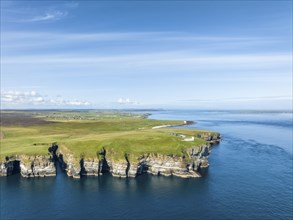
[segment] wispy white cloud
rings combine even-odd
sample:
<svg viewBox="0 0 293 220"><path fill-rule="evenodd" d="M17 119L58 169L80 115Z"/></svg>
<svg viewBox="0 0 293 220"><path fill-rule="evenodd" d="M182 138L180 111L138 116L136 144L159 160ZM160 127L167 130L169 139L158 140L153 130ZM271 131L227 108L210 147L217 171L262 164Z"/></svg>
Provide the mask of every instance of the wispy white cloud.
<svg viewBox="0 0 293 220"><path fill-rule="evenodd" d="M42 22L49 21L56 21L65 18L69 13L69 11L79 6L77 2L67 2L63 3L57 2L51 2L53 3L48 2L43 4L32 4L28 7L27 4L22 4L16 1L5 1L5 3L1 4L1 11L6 20L0 22L24 23Z"/></svg>
<svg viewBox="0 0 293 220"><path fill-rule="evenodd" d="M61 97L53 98L51 98L45 95L43 95L35 91L30 91L24 92L11 90L9 91L1 91L1 105L3 105L7 107L22 106L28 106L32 105L37 106L57 106L61 107L72 106L87 106L91 105L91 103L87 101L73 100L68 100Z"/></svg>
<svg viewBox="0 0 293 220"><path fill-rule="evenodd" d="M187 32L146 32L103 32L81 33L44 32L23 32L15 31L13 32L7 32L3 33L3 39L6 47L25 46L34 47L45 46L48 44L39 44L40 40L45 41L51 45L55 45L62 44L69 45L73 43L79 43L79 44L92 42L115 41L142 41L152 43L168 43L172 42L181 43L193 43L197 42L201 44L206 43L217 43L221 42L227 45L231 44L235 47L236 46L246 45L244 46L259 44L274 43L282 41L283 39L268 37L253 36L249 37L237 36L230 35L226 36L220 35L216 36L192 34ZM41 16L37 16L24 21L33 21L56 20L60 19L66 16L69 12L65 11L59 11L57 10L52 12L48 12Z"/></svg>
<svg viewBox="0 0 293 220"><path fill-rule="evenodd" d="M220 69L224 67L231 68L236 67L239 69L247 67L266 67L266 68L274 66L291 65L292 55L288 53L274 54L237 54L227 55L223 54L215 55L201 55L189 53L185 51L169 51L171 52L155 53L131 54L107 56L98 56L88 55L82 56L74 54L52 55L26 56L7 56L2 58L2 64L53 64L66 65L70 64L77 65L100 65L107 66L114 63L117 66L128 66L131 64L133 68L136 67L140 67L152 65L161 66L179 66L183 68L185 64L188 68L193 67L197 69L202 68L206 68L211 69L216 68Z"/></svg>
<svg viewBox="0 0 293 220"><path fill-rule="evenodd" d="M139 105L140 103L138 101L132 100L129 98L119 98L117 101L118 104L125 105Z"/></svg>
<svg viewBox="0 0 293 220"><path fill-rule="evenodd" d="M68 12L66 11L55 10L53 11L49 11L43 14L44 15L39 15L31 18L19 20L21 22L37 22L48 21L52 21L59 20L67 16L68 14Z"/></svg>
<svg viewBox="0 0 293 220"><path fill-rule="evenodd" d="M69 45L80 45L88 43L99 42L118 41L156 41L165 40L166 36L167 38L169 32L162 33L164 32L107 32L85 33L75 33L41 32L25 32L15 31L13 32L6 32L2 33L2 39L3 47L8 48L35 48L52 46L56 45L56 46L60 45L64 46ZM41 18L37 17L29 20L28 21L40 19ZM46 44L43 43L46 42Z"/></svg>

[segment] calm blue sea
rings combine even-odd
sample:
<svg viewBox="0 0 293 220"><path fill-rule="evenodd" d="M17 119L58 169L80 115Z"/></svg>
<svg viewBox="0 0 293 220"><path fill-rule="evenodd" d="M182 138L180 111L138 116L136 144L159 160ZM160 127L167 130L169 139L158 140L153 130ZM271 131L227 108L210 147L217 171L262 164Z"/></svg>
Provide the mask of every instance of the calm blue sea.
<svg viewBox="0 0 293 220"><path fill-rule="evenodd" d="M0 178L1 188L1 212L0 219L157 219L293 219L292 203L293 183L292 164L293 160L292 151L292 113L284 112L236 111L209 111L173 110L171 111L153 111L151 118L160 119L174 119L193 120L198 122L188 127L193 128L210 129L221 132L223 140L219 145L214 146L209 160L210 166L205 176L198 179L182 179L174 177L168 177L144 175L134 179L120 179L105 175L100 177L86 177L79 180L72 180L59 170L57 177L26 179L16 175L5 178Z"/></svg>

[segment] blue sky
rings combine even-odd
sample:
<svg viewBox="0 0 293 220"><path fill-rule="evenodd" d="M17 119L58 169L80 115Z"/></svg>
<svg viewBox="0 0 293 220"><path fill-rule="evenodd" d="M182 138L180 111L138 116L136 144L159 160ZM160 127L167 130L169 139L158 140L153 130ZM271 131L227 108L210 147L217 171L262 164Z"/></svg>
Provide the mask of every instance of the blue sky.
<svg viewBox="0 0 293 220"><path fill-rule="evenodd" d="M1 1L1 108L184 108L207 109L292 109L292 1L161 1L135 1L68 1Z"/></svg>

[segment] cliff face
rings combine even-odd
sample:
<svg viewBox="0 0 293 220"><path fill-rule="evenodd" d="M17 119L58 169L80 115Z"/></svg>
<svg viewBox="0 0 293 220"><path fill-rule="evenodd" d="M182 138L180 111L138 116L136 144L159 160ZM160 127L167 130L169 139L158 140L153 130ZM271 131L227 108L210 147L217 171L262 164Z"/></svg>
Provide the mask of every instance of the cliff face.
<svg viewBox="0 0 293 220"><path fill-rule="evenodd" d="M177 156L172 156L157 154L149 154L141 156L138 162L132 162L126 156L124 161L115 161L110 157L108 158L104 155L103 159L84 160L86 159L77 160L72 155L68 154L57 153L57 158L62 167L66 172L69 177L78 178L83 175L94 175L96 176L108 172L115 177L135 177L144 173L149 173L155 175L171 176L172 175L184 178L195 177L201 177L200 169L208 167L208 158L210 151L208 145L205 146L192 148L188 150L188 158ZM23 177L35 177L56 176L56 169L53 158L52 156L20 156L11 158L5 162L0 163L0 176L7 176L15 173L20 172Z"/></svg>
<svg viewBox="0 0 293 220"><path fill-rule="evenodd" d="M181 157L167 156L161 155L151 155L145 159L144 163L147 168L146 168L148 173L150 173L154 175L159 175L170 176L172 175L184 178L195 177L200 177L201 175L196 171L198 170L193 169L191 163L193 162Z"/></svg>
<svg viewBox="0 0 293 220"><path fill-rule="evenodd" d="M144 173L149 173L155 175L159 175L170 176L172 175L184 178L197 177L201 177L201 169L205 168L209 166L208 161L208 157L210 152L209 145L199 147L195 147L188 150L188 158L184 157L155 154L142 155L138 162L131 162L126 155L125 161L116 161L109 157L110 158L105 157L101 160L81 160L80 164L82 164L80 168L76 167L73 169L72 161L69 166L75 172L76 176L72 175L72 171L70 171L70 168L66 168L67 174L76 178L77 178L81 175L99 175L105 172L110 172L112 176L125 178L126 177L135 177ZM80 174L76 174L79 170Z"/></svg>
<svg viewBox="0 0 293 220"><path fill-rule="evenodd" d="M7 158L5 162L0 163L0 176L8 176L20 172L23 177L36 177L55 176L56 174L56 170L53 159L51 156L24 156L20 156Z"/></svg>
<svg viewBox="0 0 293 220"><path fill-rule="evenodd" d="M57 153L58 160L61 165L63 170L65 170L68 176L75 178L80 178L81 167L79 163L75 160L73 156L69 154L62 154L62 152L58 152L60 153Z"/></svg>
<svg viewBox="0 0 293 220"><path fill-rule="evenodd" d="M101 167L100 163L102 162L97 159L95 159L87 161L81 160L81 175L96 176L97 176L101 173L100 171Z"/></svg>
<svg viewBox="0 0 293 220"><path fill-rule="evenodd" d="M56 168L54 164L53 158L50 156L29 156L31 157L25 156L21 156L20 159L20 172L23 177L39 177L52 176L56 176Z"/></svg>
<svg viewBox="0 0 293 220"><path fill-rule="evenodd" d="M125 159L125 161L121 161L117 162L113 160L110 159L106 161L108 161L108 164L110 168L110 172L112 175L112 176L116 177L120 177L124 178L127 177L128 169L128 163Z"/></svg>
<svg viewBox="0 0 293 220"><path fill-rule="evenodd" d="M17 163L13 160L9 160L11 161L1 162L0 165L0 176L7 176L11 175L16 171L14 171L16 167L17 167L15 163ZM19 166L19 161L18 163L18 168Z"/></svg>

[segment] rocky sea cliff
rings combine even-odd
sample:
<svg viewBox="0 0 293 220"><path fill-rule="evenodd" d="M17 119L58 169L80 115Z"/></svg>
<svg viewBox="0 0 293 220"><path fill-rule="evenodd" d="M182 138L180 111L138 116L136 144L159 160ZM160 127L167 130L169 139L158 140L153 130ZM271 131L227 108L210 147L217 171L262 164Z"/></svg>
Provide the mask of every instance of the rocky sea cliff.
<svg viewBox="0 0 293 220"><path fill-rule="evenodd" d="M56 176L56 166L59 164L67 174L69 176L75 178L79 178L82 176L92 175L97 176L109 173L114 177L129 178L138 176L142 174L147 173L154 175L173 176L184 178L188 178L201 177L204 170L209 166L208 159L211 151L211 147L213 143L220 141L220 136L205 137L207 144L186 149L185 156L164 155L162 154L152 153L144 154L135 160L130 160L128 155L126 153L124 159L116 160L107 154L107 150L103 148L98 154L96 159L81 158L77 159L71 154L65 153L58 149L58 146L55 142L48 150L50 155L46 156L34 156L18 155L4 158L6 160L0 163L0 176L8 176L19 172L24 177L41 177Z"/></svg>

